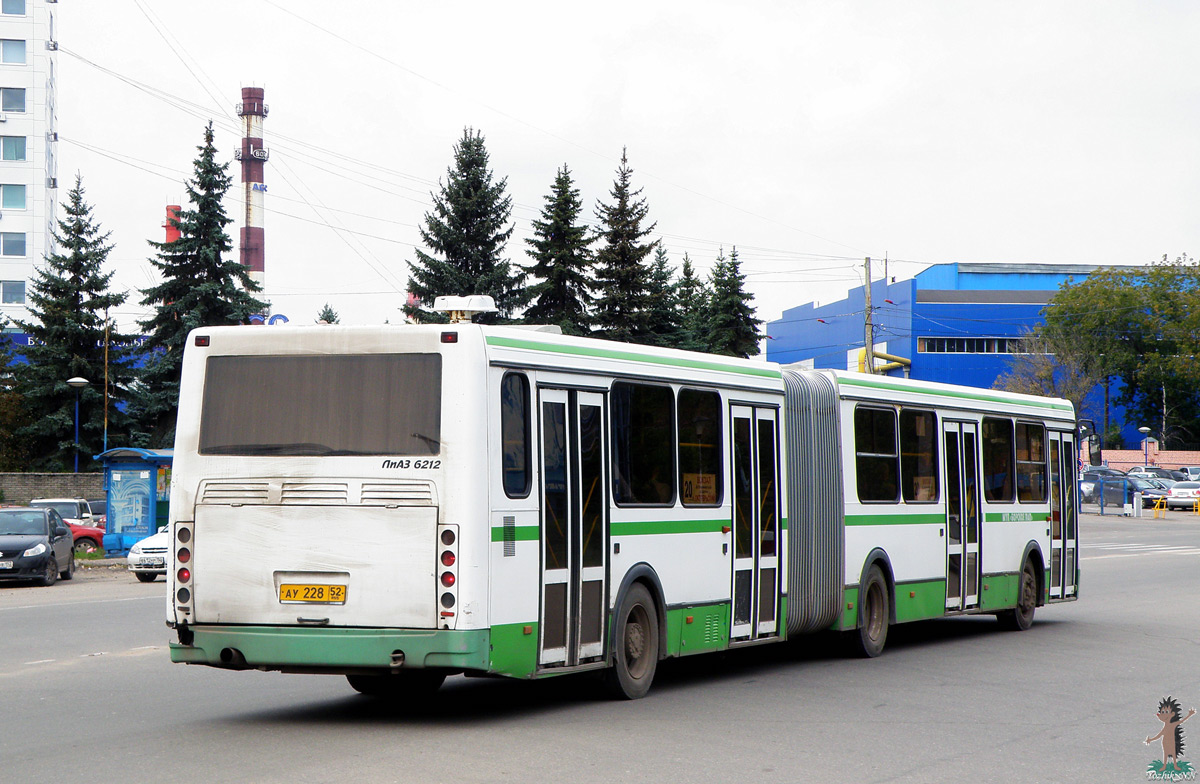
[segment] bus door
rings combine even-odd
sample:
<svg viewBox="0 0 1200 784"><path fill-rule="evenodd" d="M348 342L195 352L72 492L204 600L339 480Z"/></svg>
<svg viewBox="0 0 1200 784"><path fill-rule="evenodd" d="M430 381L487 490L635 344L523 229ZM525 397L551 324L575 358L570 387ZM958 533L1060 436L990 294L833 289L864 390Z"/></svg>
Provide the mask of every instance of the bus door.
<svg viewBox="0 0 1200 784"><path fill-rule="evenodd" d="M1077 545L1077 526L1075 497L1077 456L1073 435L1051 431L1049 444L1050 474L1050 513L1051 571L1049 593L1050 599L1061 599L1075 595L1075 568Z"/></svg>
<svg viewBox="0 0 1200 784"><path fill-rule="evenodd" d="M606 549L604 458L604 395L573 390L543 388L539 391L542 456L541 516L542 570L539 665L570 666L602 657L605 613Z"/></svg>
<svg viewBox="0 0 1200 784"><path fill-rule="evenodd" d="M733 562L731 639L751 639L778 634L777 612L779 589L779 467L776 411L772 409L733 405L732 410L732 455L733 487L732 524L734 555Z"/></svg>
<svg viewBox="0 0 1200 784"><path fill-rule="evenodd" d="M963 610L978 606L980 555L980 491L978 479L978 447L977 425L973 423L943 421L946 484L946 609L951 610Z"/></svg>

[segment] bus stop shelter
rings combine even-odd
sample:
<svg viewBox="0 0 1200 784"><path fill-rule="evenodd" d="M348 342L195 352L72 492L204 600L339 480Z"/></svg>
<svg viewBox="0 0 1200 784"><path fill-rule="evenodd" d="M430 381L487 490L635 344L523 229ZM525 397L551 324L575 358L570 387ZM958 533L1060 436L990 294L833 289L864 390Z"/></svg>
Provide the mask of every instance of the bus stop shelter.
<svg viewBox="0 0 1200 784"><path fill-rule="evenodd" d="M114 448L104 452L95 458L103 461L105 494L107 502L107 520L105 528L104 547L108 555L126 555L133 544L155 533L168 524L168 506L173 458L173 450L167 449Z"/></svg>

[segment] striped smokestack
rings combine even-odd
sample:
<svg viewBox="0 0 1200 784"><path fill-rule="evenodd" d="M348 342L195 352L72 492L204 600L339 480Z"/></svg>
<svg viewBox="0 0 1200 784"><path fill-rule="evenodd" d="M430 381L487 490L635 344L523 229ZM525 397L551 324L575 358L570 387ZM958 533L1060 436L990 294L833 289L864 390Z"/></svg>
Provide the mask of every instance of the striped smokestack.
<svg viewBox="0 0 1200 784"><path fill-rule="evenodd" d="M242 102L237 105L238 114L243 118L244 134L240 150L234 155L241 163L241 172L244 189L245 217L244 224L240 231L240 260L248 269L250 277L262 286L264 280L265 266L263 205L266 188L263 177L264 165L268 157L268 151L263 145L263 121L268 112L263 88L241 88Z"/></svg>

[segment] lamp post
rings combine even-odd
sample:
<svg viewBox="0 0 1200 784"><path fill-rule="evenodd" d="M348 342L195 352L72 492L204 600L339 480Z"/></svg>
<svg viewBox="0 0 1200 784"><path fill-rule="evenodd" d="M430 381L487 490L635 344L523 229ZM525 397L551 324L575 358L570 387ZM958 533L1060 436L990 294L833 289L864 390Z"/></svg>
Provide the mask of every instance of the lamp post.
<svg viewBox="0 0 1200 784"><path fill-rule="evenodd" d="M74 472L78 473L79 432L79 411L80 391L90 383L87 379L78 376L70 378L66 382L68 385L76 390L75 413L75 432L74 443L75 447L74 456Z"/></svg>
<svg viewBox="0 0 1200 784"><path fill-rule="evenodd" d="M1138 427L1139 432L1143 434L1144 458L1143 466L1148 466L1148 448L1149 434L1152 430L1147 426Z"/></svg>

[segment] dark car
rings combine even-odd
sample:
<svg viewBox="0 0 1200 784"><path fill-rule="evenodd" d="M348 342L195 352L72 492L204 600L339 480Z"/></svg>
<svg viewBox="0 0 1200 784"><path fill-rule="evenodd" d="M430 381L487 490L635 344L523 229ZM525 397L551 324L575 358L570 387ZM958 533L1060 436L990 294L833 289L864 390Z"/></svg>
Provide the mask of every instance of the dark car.
<svg viewBox="0 0 1200 784"><path fill-rule="evenodd" d="M1080 485L1081 500L1085 503L1101 504L1101 489L1102 489L1103 505L1120 507L1133 502L1134 493L1141 493L1142 507L1153 507L1157 498L1166 498L1168 494L1166 490L1151 483L1148 479L1135 475L1123 475L1117 476L1087 472L1081 476Z"/></svg>
<svg viewBox="0 0 1200 784"><path fill-rule="evenodd" d="M71 531L58 513L54 509L27 507L0 508L0 579L38 580L44 586L52 585L59 577L69 580L75 575L75 557Z"/></svg>

